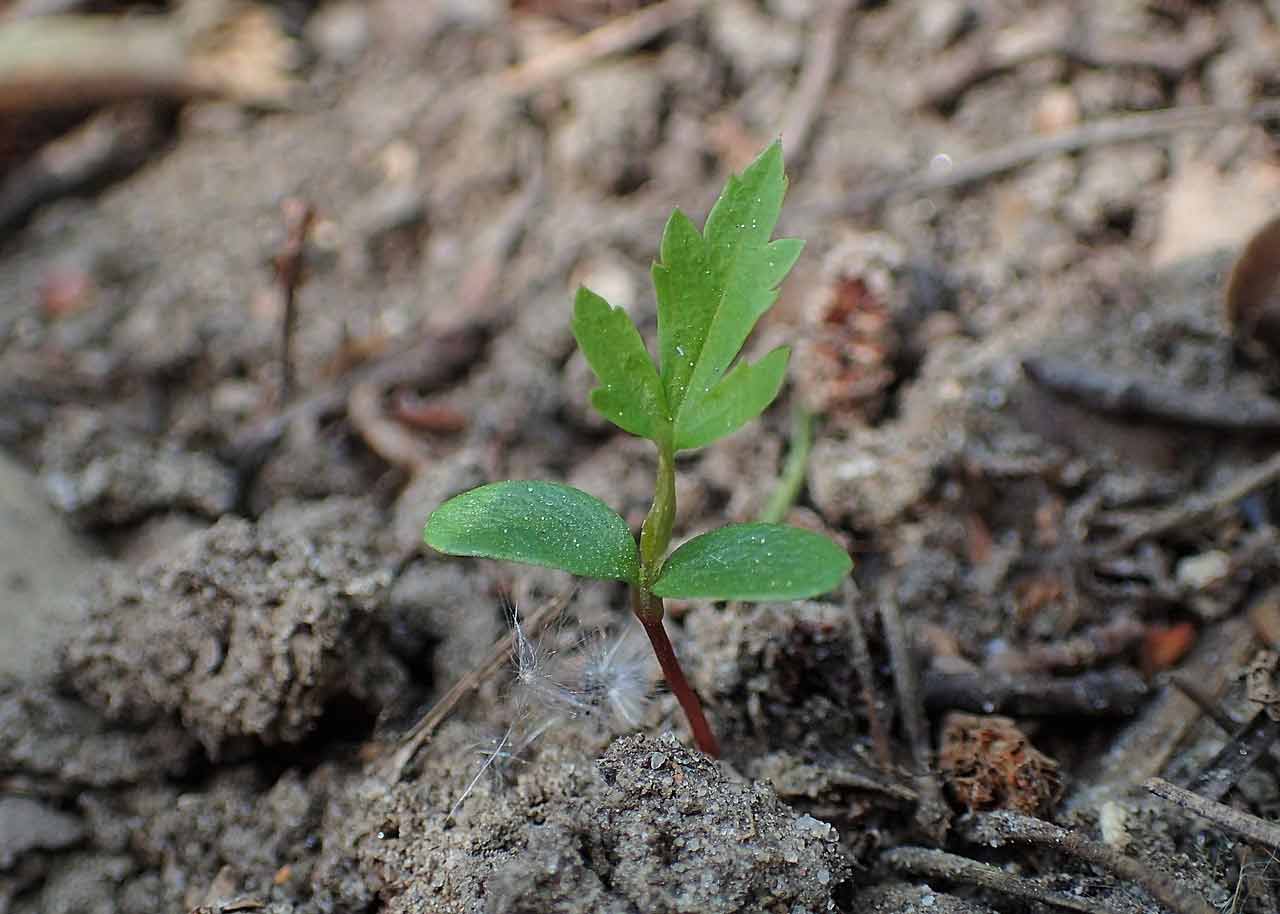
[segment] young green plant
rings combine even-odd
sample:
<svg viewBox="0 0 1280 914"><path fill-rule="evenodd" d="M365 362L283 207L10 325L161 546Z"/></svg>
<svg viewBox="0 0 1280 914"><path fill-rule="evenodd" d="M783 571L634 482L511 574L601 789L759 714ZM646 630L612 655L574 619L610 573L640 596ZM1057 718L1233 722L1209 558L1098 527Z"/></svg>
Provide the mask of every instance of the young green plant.
<svg viewBox="0 0 1280 914"><path fill-rule="evenodd" d="M710 756L719 754L716 739L673 651L663 625L664 597L748 601L804 599L834 589L853 566L847 553L824 536L780 524L753 523L730 525L693 538L669 553L676 510L675 454L711 444L758 416L777 396L786 372L790 349L781 346L754 363L736 359L755 323L777 300L777 288L802 251L802 240L771 238L786 188L781 145L775 141L741 175L731 177L700 231L678 208L667 222L652 275L658 302L658 364L654 362L629 315L586 288L577 290L571 329L601 385L590 393L593 406L622 430L654 442L658 453L654 498L636 540L624 519L595 496L564 484L508 480L469 490L443 503L429 518L423 535L428 546L448 554L501 559L553 567L584 577L623 581L630 585L633 611L647 633L665 677L688 718L697 745Z"/></svg>

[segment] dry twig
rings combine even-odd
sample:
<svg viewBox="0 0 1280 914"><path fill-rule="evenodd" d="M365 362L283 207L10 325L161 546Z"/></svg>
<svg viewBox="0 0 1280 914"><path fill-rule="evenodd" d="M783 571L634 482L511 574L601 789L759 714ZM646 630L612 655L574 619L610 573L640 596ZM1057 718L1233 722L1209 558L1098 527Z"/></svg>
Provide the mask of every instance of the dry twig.
<svg viewBox="0 0 1280 914"><path fill-rule="evenodd" d="M1228 735L1239 730L1240 723L1228 715L1222 708L1217 698L1200 684L1181 672L1177 672L1168 677L1168 681L1195 703L1203 714L1208 717Z"/></svg>
<svg viewBox="0 0 1280 914"><path fill-rule="evenodd" d="M972 185L1001 175L1047 157L1078 152L1093 147L1148 140L1184 131L1219 129L1228 125L1265 122L1280 118L1280 102L1272 100L1246 108L1207 106L1174 108L1136 114L1125 114L1088 123L1072 130L1044 137L1036 136L1017 141L956 165L943 173L932 167L916 172L892 177L854 193L834 203L811 208L804 214L808 219L824 216L864 214L876 209L893 197L908 194L922 195Z"/></svg>
<svg viewBox="0 0 1280 914"><path fill-rule="evenodd" d="M1089 365L1076 358L1042 356L1023 360L1022 368L1033 383L1059 397L1080 403L1087 408L1105 414L1170 423L1197 428L1235 432L1280 432L1280 402L1265 396L1243 397L1224 392L1178 387L1138 375L1115 372Z"/></svg>
<svg viewBox="0 0 1280 914"><path fill-rule="evenodd" d="M1128 524L1128 529L1098 551L1101 556L1126 552L1143 540L1176 530L1185 531L1212 517L1215 513L1239 501L1256 490L1280 481L1280 452L1260 463L1239 473L1227 484L1207 493L1193 493L1175 505L1156 512L1144 518L1133 520Z"/></svg>
<svg viewBox="0 0 1280 914"><path fill-rule="evenodd" d="M788 160L793 166L805 157L818 111L837 69L838 53L845 30L847 17L854 5L853 0L828 0L819 9L811 26L810 40L801 73L787 105L787 114L782 125L781 134L787 145Z"/></svg>
<svg viewBox="0 0 1280 914"><path fill-rule="evenodd" d="M1029 674L1004 674L989 672L926 672L923 683L924 702L930 710L962 710L974 713L997 713L1016 717L1055 716L1111 717L1132 715L1149 695L1148 686L1135 671L1127 668L1117 668L1112 670L1092 671L1072 676L1056 676Z"/></svg>
<svg viewBox="0 0 1280 914"><path fill-rule="evenodd" d="M1097 902L1047 889L1034 882L1011 874L997 867L943 851L919 847L905 846L892 849L881 855L880 860L896 870L931 879L974 885L1010 896L1087 914L1115 914L1115 909Z"/></svg>
<svg viewBox="0 0 1280 914"><path fill-rule="evenodd" d="M1124 654L1141 641L1147 631L1147 626L1127 613L1121 613L1104 624L1088 626L1077 636L1043 644L1035 644L1021 650L1011 650L993 657L987 665L994 672L1022 674L1087 669Z"/></svg>
<svg viewBox="0 0 1280 914"><path fill-rule="evenodd" d="M288 43L268 11L245 5L204 3L160 16L57 15L0 20L0 113L47 110L52 107L83 108L122 100L167 98L177 100L222 96L264 106L283 105L293 85L285 74ZM188 15L194 6L210 16Z"/></svg>
<svg viewBox="0 0 1280 914"><path fill-rule="evenodd" d="M929 838L940 843L945 837L950 824L950 810L942 794L941 784L934 767L925 712L909 641L895 601L885 597L880 604L880 612L889 653L897 696L904 728L908 736L919 800L916 813L916 823Z"/></svg>
<svg viewBox="0 0 1280 914"><path fill-rule="evenodd" d="M1088 838L1078 831L1069 830L1037 818L1006 811L975 814L962 820L959 827L964 838L974 844L995 847L1005 843L1028 844L1062 852L1077 859L1097 865L1122 878L1137 884L1163 905L1177 914L1216 914L1216 909L1201 897L1184 887L1170 874L1168 866L1160 867L1150 862L1151 851L1146 852L1147 859L1141 860L1121 853L1106 845Z"/></svg>
<svg viewBox="0 0 1280 914"><path fill-rule="evenodd" d="M1177 805L1273 852L1280 849L1280 825L1265 820L1227 805L1206 799L1191 791L1179 787L1161 778L1155 777L1147 780L1144 785L1145 789L1154 795Z"/></svg>
<svg viewBox="0 0 1280 914"><path fill-rule="evenodd" d="M522 97L563 79L599 60L644 44L666 31L693 17L705 4L707 0L664 0L615 19L577 38L567 42L530 60L512 67L482 81L480 89L508 98Z"/></svg>
<svg viewBox="0 0 1280 914"><path fill-rule="evenodd" d="M1068 808L1094 808L1106 799L1125 792L1146 778L1158 774L1200 715L1196 704L1171 685L1164 685L1157 697L1080 779L1081 787L1068 799ZM1239 618L1228 618L1207 631L1182 667L1182 673L1202 683L1209 692L1219 691L1255 647L1254 635L1247 621Z"/></svg>
<svg viewBox="0 0 1280 914"><path fill-rule="evenodd" d="M422 440L403 424L388 416L383 407L383 389L375 384L363 382L353 386L347 402L347 414L352 426L366 445L387 463L404 470L412 477L429 467L431 455Z"/></svg>
<svg viewBox="0 0 1280 914"><path fill-rule="evenodd" d="M862 688L862 697L866 710L873 751L882 769L887 771L892 768L893 758L888 729L882 716L883 700L875 682L875 672L858 604L856 588L851 581L846 581L843 594L850 620L850 642L854 666Z"/></svg>
<svg viewBox="0 0 1280 914"><path fill-rule="evenodd" d="M10 113L68 106L78 107L130 99L163 97L188 98L211 94L213 87L199 83L191 70L187 41L174 17L117 17L55 16L9 20L0 27L0 112Z"/></svg>
<svg viewBox="0 0 1280 914"><path fill-rule="evenodd" d="M1280 738L1280 724L1264 711L1256 714L1246 725L1233 735L1189 787L1210 800L1220 800L1239 782L1240 778L1263 759L1268 757L1272 748Z"/></svg>
<svg viewBox="0 0 1280 914"><path fill-rule="evenodd" d="M1083 26L1083 20L1065 8L1051 9L1032 29L1017 35L1015 41L999 33L993 40L990 30L985 30L967 44L950 52L929 69L916 97L916 106L944 108L955 103L971 86L1042 57L1057 55L1083 66L1098 68L1136 68L1153 70L1165 78L1176 79L1197 66L1222 45L1219 31L1212 17L1200 17L1185 27L1177 38L1166 40L1124 41L1089 35Z"/></svg>
<svg viewBox="0 0 1280 914"><path fill-rule="evenodd" d="M441 699L404 734L391 754L383 759L380 775L387 784L395 784L402 778L405 770L416 754L430 739L439 726L466 696L477 690L510 660L515 643L515 635L513 631L497 642L484 662L474 670L460 678ZM550 599L528 616L523 625L525 636L534 640L545 627L562 613L571 596L571 592Z"/></svg>
<svg viewBox="0 0 1280 914"><path fill-rule="evenodd" d="M247 428L231 442L224 457L244 469L259 465L269 450L294 422L316 422L323 416L341 412L356 384L367 383L379 389L411 382L426 385L442 384L463 367L471 364L482 351L487 334L487 327L472 325L448 333L412 340L377 362L344 375L325 388L307 394L279 413L262 420Z"/></svg>
<svg viewBox="0 0 1280 914"><path fill-rule="evenodd" d="M644 44L695 16L710 0L661 0L614 19L582 35L567 41L535 57L494 73L479 76L460 86L443 100L438 97L423 101L431 106L419 108L419 113L430 120L432 133L447 131L461 117L478 106L491 105L505 101L517 101L564 80L608 57L622 53Z"/></svg>
<svg viewBox="0 0 1280 914"><path fill-rule="evenodd" d="M294 374L292 355L292 342L296 328L296 304L297 292L304 278L305 246L315 215L315 209L310 203L296 198L287 198L281 206L286 232L285 242L273 261L282 299L282 317L279 359L281 374L281 386L280 403L287 403L293 394Z"/></svg>

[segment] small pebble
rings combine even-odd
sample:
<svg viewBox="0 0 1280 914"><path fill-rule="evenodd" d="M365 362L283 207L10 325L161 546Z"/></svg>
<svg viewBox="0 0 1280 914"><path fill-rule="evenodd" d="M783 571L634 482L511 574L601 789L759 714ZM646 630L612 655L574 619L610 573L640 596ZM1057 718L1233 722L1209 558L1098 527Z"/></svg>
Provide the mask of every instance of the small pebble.
<svg viewBox="0 0 1280 914"><path fill-rule="evenodd" d="M649 758L649 763L652 770L659 770L666 762L668 757L665 753L657 752L651 752Z"/></svg>
<svg viewBox="0 0 1280 914"><path fill-rule="evenodd" d="M1099 811L1099 826L1104 843L1117 850L1123 851L1130 842L1130 836L1127 830L1127 810L1120 804L1114 801L1107 801L1102 804Z"/></svg>
<svg viewBox="0 0 1280 914"><path fill-rule="evenodd" d="M1230 571L1230 557L1226 552L1219 550L1211 550L1204 553L1184 558L1177 563L1175 575L1179 584L1192 590L1200 591L1225 578Z"/></svg>

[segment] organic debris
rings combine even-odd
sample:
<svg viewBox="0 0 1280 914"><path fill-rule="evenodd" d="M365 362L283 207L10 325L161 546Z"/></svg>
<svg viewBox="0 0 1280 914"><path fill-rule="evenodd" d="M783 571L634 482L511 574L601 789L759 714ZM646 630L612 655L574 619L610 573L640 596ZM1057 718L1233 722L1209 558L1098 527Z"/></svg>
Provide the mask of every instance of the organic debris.
<svg viewBox="0 0 1280 914"><path fill-rule="evenodd" d="M1058 763L1037 750L1011 719L992 716L983 717L953 712L944 717L940 741L939 764L949 796L969 813L1002 809L1037 816L1049 814L1064 793Z"/></svg>

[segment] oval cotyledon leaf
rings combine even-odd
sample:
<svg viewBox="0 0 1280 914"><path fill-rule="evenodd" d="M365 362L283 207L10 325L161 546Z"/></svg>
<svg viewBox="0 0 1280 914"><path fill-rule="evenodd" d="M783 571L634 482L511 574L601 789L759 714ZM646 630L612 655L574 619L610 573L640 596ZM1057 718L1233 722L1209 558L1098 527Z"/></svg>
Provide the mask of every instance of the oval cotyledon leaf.
<svg viewBox="0 0 1280 914"><path fill-rule="evenodd" d="M626 522L601 500L569 485L535 481L507 481L480 486L449 499L432 513L423 532L426 545L448 554L508 560L556 568L585 577L637 583L639 575L637 544Z"/></svg>
<svg viewBox="0 0 1280 914"><path fill-rule="evenodd" d="M826 537L806 530L779 524L750 523L728 526L693 538L675 550L665 562L652 590L661 597L756 601L802 599L826 593L836 588L852 568L852 561L846 552Z"/></svg>

